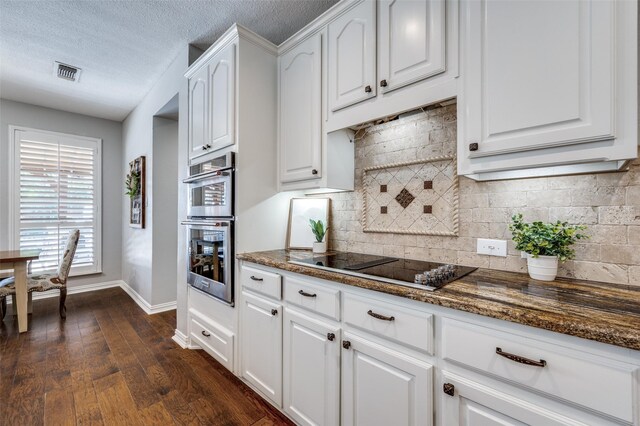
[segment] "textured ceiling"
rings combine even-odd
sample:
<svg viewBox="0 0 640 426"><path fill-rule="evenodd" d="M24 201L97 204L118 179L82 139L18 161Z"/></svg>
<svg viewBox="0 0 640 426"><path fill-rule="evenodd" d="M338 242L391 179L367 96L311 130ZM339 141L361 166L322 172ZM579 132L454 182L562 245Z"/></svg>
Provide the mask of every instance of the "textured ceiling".
<svg viewBox="0 0 640 426"><path fill-rule="evenodd" d="M22 0L0 0L0 97L23 102L121 121L139 103L182 48L191 43L203 49L209 46L236 21L276 44L283 41L334 4L336 0L121 0L50 0L44 1ZM79 84L53 77L53 64L55 60L82 68Z"/></svg>

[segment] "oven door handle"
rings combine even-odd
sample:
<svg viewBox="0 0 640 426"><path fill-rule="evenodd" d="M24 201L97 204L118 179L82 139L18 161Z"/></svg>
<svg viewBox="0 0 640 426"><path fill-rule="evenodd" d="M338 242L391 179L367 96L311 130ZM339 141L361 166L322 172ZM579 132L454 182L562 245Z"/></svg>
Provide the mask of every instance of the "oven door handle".
<svg viewBox="0 0 640 426"><path fill-rule="evenodd" d="M212 177L216 177L223 176L225 177L230 175L231 168L225 168L227 169L215 170L217 171L207 172L203 173L192 176L183 180L183 183L190 183L207 179Z"/></svg>
<svg viewBox="0 0 640 426"><path fill-rule="evenodd" d="M183 225L190 226L205 226L224 227L229 226L229 222L225 221L215 222L199 221L187 220L185 221L181 221L182 226Z"/></svg>

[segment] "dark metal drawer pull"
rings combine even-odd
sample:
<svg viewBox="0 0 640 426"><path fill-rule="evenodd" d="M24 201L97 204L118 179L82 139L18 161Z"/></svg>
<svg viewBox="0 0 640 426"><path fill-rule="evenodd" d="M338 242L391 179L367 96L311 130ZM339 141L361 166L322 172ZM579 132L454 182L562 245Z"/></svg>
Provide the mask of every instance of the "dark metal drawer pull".
<svg viewBox="0 0 640 426"><path fill-rule="evenodd" d="M548 363L542 359L538 361L523 357L514 354L503 352L500 347L496 347L496 354L516 362L528 365L539 367L545 367Z"/></svg>
<svg viewBox="0 0 640 426"><path fill-rule="evenodd" d="M278 312L278 310L276 309L271 309L271 312L272 316L276 316Z"/></svg>
<svg viewBox="0 0 640 426"><path fill-rule="evenodd" d="M328 333L327 335L327 339L330 341L334 341L335 337L335 334L333 333Z"/></svg>
<svg viewBox="0 0 640 426"><path fill-rule="evenodd" d="M392 316L387 316L381 315L376 313L371 310L370 310L366 313L369 315L377 319L383 320L386 321L394 321L396 317Z"/></svg>
<svg viewBox="0 0 640 426"><path fill-rule="evenodd" d="M342 345L344 349L349 349L351 346L351 342L346 340L343 340Z"/></svg>
<svg viewBox="0 0 640 426"><path fill-rule="evenodd" d="M308 293L303 290L299 290L299 292L298 293L303 296L313 298L317 297L317 294L313 293L315 294Z"/></svg>
<svg viewBox="0 0 640 426"><path fill-rule="evenodd" d="M265 279L262 278L258 278L252 275L250 278L252 279L250 280L261 282Z"/></svg>
<svg viewBox="0 0 640 426"><path fill-rule="evenodd" d="M201 332L203 336L208 337L210 337L210 333L207 332L203 330Z"/></svg>
<svg viewBox="0 0 640 426"><path fill-rule="evenodd" d="M449 383L444 383L443 386L443 392L448 395L450 396L454 396L455 392L455 387L453 384Z"/></svg>

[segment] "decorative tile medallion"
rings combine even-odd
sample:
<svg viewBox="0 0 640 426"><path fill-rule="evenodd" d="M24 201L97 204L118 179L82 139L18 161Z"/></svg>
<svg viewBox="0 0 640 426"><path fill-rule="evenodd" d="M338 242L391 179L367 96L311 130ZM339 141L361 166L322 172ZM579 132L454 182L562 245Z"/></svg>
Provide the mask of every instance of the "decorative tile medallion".
<svg viewBox="0 0 640 426"><path fill-rule="evenodd" d="M363 170L363 179L364 199L362 220L364 232L395 233L421 235L458 236L458 181L455 156L441 156L427 159L369 167Z"/></svg>
<svg viewBox="0 0 640 426"><path fill-rule="evenodd" d="M415 198L410 192L405 189L407 188L403 188L400 192L395 198L395 199L402 207L406 209L411 203Z"/></svg>

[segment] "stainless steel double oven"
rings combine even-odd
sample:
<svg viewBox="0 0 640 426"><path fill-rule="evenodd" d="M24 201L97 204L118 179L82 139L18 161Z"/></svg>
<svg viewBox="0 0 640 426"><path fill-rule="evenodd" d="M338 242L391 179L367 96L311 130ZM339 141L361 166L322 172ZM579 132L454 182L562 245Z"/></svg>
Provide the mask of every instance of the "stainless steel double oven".
<svg viewBox="0 0 640 426"><path fill-rule="evenodd" d="M189 177L183 181L188 185L188 207L187 220L182 223L188 228L188 282L191 286L233 306L234 300L234 178L235 169L234 153L227 154L190 167Z"/></svg>

